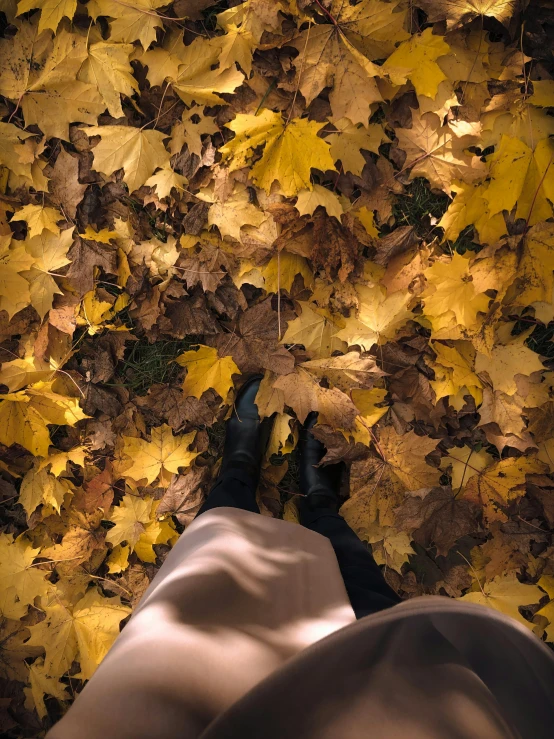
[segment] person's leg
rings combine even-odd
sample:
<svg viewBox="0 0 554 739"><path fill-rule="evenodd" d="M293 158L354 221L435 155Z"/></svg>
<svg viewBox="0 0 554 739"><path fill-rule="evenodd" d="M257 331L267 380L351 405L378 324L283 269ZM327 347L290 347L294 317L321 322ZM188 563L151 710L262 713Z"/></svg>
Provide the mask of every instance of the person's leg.
<svg viewBox="0 0 554 739"><path fill-rule="evenodd" d="M328 538L333 547L351 604L357 618L361 618L397 604L402 600L386 582L380 569L373 557L369 545L362 542L339 514L330 507L321 506L311 509L307 506L301 506L301 523L308 528Z"/></svg>
<svg viewBox="0 0 554 739"><path fill-rule="evenodd" d="M262 376L255 376L248 379L238 392L231 416L226 425L225 443L220 472L216 481L199 511L197 516L216 507L234 507L253 512L260 513L256 500L256 491L259 480L262 460L271 431L272 419L268 418L261 420L255 402L256 396Z"/></svg>
<svg viewBox="0 0 554 739"><path fill-rule="evenodd" d="M342 465L317 466L325 454L325 447L311 434L310 429L316 424L317 414L312 413L308 417L300 436L299 451L300 489L304 496L299 506L300 520L302 525L328 538L333 547L351 604L358 619L359 618L392 606L402 601L386 582L380 569L373 557L369 546L361 541L338 512L339 504L339 490Z"/></svg>
<svg viewBox="0 0 554 739"><path fill-rule="evenodd" d="M252 478L248 475L242 475L240 470L235 470L232 476L226 476L217 480L197 514L197 516L209 510L219 507L232 507L254 512L259 513L259 507L256 501L256 487L252 483Z"/></svg>

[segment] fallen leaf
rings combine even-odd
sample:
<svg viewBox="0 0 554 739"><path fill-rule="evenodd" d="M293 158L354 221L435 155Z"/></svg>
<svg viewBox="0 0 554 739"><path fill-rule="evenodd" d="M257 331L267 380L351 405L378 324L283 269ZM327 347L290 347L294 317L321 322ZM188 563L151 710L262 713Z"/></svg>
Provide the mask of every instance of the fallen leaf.
<svg viewBox="0 0 554 739"><path fill-rule="evenodd" d="M212 388L219 394L224 402L230 389L233 385L232 375L241 373L231 357L219 357L217 350L210 347L201 345L198 350L187 351L177 357L176 362L188 370L183 385L183 392L186 397L191 396L199 398L208 390Z"/></svg>
<svg viewBox="0 0 554 739"><path fill-rule="evenodd" d="M519 610L520 607L538 603L543 596L543 592L536 585L527 585L520 582L514 573L508 573L483 584L481 590L468 593L458 599L467 602L475 603L489 607L515 619L529 628L534 626L522 616Z"/></svg>
<svg viewBox="0 0 554 739"><path fill-rule="evenodd" d="M180 468L189 466L198 453L190 451L189 447L197 434L193 432L179 436L174 436L170 427L165 424L159 427L153 428L151 432L151 441L133 437L123 437L124 443L122 454L129 459L124 461L123 475L138 482L144 480L149 484L159 477L160 486L169 483L168 472L177 473Z"/></svg>
<svg viewBox="0 0 554 739"><path fill-rule="evenodd" d="M312 189L310 174L312 168L326 170L335 168L329 152L329 145L316 135L323 124L302 119L292 119L286 126L281 114L265 109L258 115L238 114L228 127L235 133L235 138L220 149L225 159L229 160L230 172L244 167L256 148L265 144L261 159L254 164L250 171L250 177L255 184L269 192L273 182L277 179L286 197L294 195L302 188Z"/></svg>

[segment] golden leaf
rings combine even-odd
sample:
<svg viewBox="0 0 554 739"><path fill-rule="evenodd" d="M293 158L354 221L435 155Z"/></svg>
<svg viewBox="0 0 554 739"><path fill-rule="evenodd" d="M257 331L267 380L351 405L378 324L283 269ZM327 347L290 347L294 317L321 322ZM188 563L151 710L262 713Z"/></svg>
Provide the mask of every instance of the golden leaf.
<svg viewBox="0 0 554 739"><path fill-rule="evenodd" d="M125 467L122 471L123 475L136 481L146 480L149 485L157 478L162 486L169 482L170 473L177 473L180 467L188 467L198 453L188 450L196 435L195 431L175 437L170 427L165 424L161 426L153 428L151 432L151 441L133 437L123 437L124 443L122 454L132 461L125 461Z"/></svg>
<svg viewBox="0 0 554 739"><path fill-rule="evenodd" d="M199 349L185 352L176 358L176 362L188 370L183 385L183 392L186 397L193 396L199 399L205 391L212 388L225 400L229 391L233 386L232 374L241 374L231 356L219 357L216 349L206 346L200 345Z"/></svg>
<svg viewBox="0 0 554 739"><path fill-rule="evenodd" d="M286 124L281 114L265 109L258 115L238 114L228 127L237 135L220 149L225 159L230 160L229 167L231 171L244 167L258 146L265 145L261 158L251 168L250 175L253 182L268 193L274 181L278 181L284 194L289 197L297 194L300 189L313 189L310 177L311 169L334 170L335 166L329 152L329 144L317 136L322 124L304 119L293 119Z"/></svg>

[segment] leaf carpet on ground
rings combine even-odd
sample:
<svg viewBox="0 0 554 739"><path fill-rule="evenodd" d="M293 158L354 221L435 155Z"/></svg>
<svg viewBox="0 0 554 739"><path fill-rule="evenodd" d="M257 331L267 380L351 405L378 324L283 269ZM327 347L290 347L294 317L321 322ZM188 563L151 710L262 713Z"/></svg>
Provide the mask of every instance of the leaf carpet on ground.
<svg viewBox="0 0 554 739"><path fill-rule="evenodd" d="M263 514L294 520L298 491L295 457L300 424L313 409L320 413L314 434L328 447L324 464L345 460L342 512L404 598L436 593L498 609L530 627L540 639L554 640L554 424L552 419L554 295L554 75L546 4L490 0L355 0L137 1L24 0L0 3L0 469L0 660L7 679L2 705L7 737L32 737L49 728L93 673L185 526L192 522L217 472L227 418L239 386L254 372L264 376L256 400L261 416L277 415L258 494Z"/></svg>

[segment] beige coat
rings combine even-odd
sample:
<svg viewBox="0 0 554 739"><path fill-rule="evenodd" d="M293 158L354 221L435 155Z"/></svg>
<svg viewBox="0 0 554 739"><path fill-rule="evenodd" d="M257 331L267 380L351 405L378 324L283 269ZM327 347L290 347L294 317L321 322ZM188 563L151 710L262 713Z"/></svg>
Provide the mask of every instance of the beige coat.
<svg viewBox="0 0 554 739"><path fill-rule="evenodd" d="M47 739L166 739L253 737L308 737L315 739L401 738L405 739L530 737L538 739L554 736L554 657L525 627L489 609L436 597L418 598L356 622L328 539L297 525L230 508L209 511L195 520L177 542L114 646L65 717L50 732Z"/></svg>

